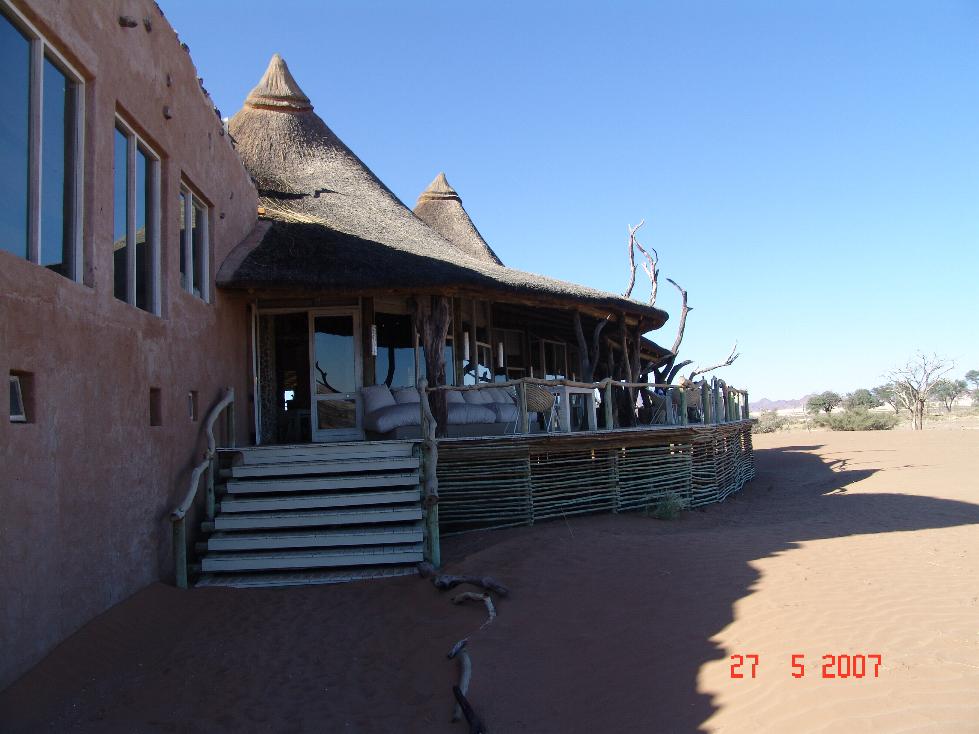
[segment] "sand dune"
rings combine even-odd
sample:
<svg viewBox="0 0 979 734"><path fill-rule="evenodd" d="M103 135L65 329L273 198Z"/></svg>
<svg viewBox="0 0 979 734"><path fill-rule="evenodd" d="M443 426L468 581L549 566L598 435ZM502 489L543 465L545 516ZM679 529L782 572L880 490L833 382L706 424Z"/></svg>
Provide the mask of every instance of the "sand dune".
<svg viewBox="0 0 979 734"><path fill-rule="evenodd" d="M758 476L736 499L665 522L638 516L598 516L449 539L444 545L449 570L491 572L513 588L492 625L472 636L473 702L493 732L979 732L979 452L974 431L858 434L804 433L756 436ZM178 590L155 584L95 620L0 696L0 731L128 731L463 732L464 725L448 723L456 667L444 655L455 640L477 629L486 615L481 607L456 607L421 579L407 578L363 584L282 590ZM879 677L822 679L819 668L822 654L881 654ZM731 679L731 654L758 654L756 678ZM805 654L806 677L791 677L791 654Z"/></svg>

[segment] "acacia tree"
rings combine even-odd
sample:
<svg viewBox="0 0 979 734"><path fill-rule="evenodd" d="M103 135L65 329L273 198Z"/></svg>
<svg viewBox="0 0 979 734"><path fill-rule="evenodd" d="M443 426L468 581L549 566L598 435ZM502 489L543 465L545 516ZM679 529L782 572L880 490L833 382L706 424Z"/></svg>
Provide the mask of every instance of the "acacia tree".
<svg viewBox="0 0 979 734"><path fill-rule="evenodd" d="M835 408L840 405L843 401L840 395L831 391L827 391L813 396L807 401L806 406L807 412L818 414L821 410L829 414Z"/></svg>
<svg viewBox="0 0 979 734"><path fill-rule="evenodd" d="M966 372L964 379L971 387L972 399L973 405L979 405L979 370L975 370L974 369Z"/></svg>
<svg viewBox="0 0 979 734"><path fill-rule="evenodd" d="M854 391L845 397L844 406L847 410L862 409L866 410L876 408L881 406L883 402L869 390L861 388Z"/></svg>
<svg viewBox="0 0 979 734"><path fill-rule="evenodd" d="M930 396L939 401L944 405L946 412L951 413L955 401L960 397L967 392L967 383L963 380L957 380L941 379L934 383L934 384L929 392Z"/></svg>
<svg viewBox="0 0 979 734"><path fill-rule="evenodd" d="M896 389L892 383L878 386L872 389L872 395L883 403L888 405L894 410L895 414L899 414L902 408L902 403L899 397Z"/></svg>
<svg viewBox="0 0 979 734"><path fill-rule="evenodd" d="M927 355L919 351L902 367L891 370L887 377L893 382L897 394L903 406L911 413L912 430L923 430L926 401L934 385L943 377L954 368L954 363L935 354Z"/></svg>

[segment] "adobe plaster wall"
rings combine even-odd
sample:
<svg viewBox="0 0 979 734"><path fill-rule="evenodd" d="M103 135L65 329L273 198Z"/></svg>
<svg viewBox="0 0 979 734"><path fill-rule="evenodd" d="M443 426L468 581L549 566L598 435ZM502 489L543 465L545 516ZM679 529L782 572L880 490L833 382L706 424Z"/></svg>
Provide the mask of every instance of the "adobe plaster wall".
<svg viewBox="0 0 979 734"><path fill-rule="evenodd" d="M214 292L211 305L183 291L180 284L178 198L183 174L211 204L211 277L226 255L253 228L258 197L200 85L191 59L154 3L141 0L75 2L14 0L13 5L85 76L84 283L76 283L9 253L0 252L0 377L12 370L33 373L33 409L29 424L8 423L7 390L0 391L0 663L0 688L6 686L86 621L154 580L172 578L169 513L185 491L190 469L203 452L203 418L227 385L237 389L238 437L249 436L248 311L243 297ZM113 129L117 110L161 156L162 317L158 317L116 300L113 295ZM162 390L163 425L150 427L149 388ZM200 419L190 420L187 399L189 390L199 390ZM137 27L120 27L119 16L137 19Z"/></svg>

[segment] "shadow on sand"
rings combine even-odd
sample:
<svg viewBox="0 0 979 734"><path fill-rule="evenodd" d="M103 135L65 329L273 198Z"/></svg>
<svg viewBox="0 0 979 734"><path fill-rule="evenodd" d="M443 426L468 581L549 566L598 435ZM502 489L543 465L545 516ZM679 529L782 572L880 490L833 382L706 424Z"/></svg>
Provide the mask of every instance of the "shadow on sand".
<svg viewBox="0 0 979 734"><path fill-rule="evenodd" d="M483 661L480 689L473 696L483 698L488 722L497 720L513 731L603 731L696 732L717 711L711 696L698 691L698 676L704 663L726 658L726 650L710 640L734 620L734 604L751 593L761 576L749 563L791 550L801 542L863 534L891 533L979 523L979 505L929 497L892 493L848 493L846 488L884 469L851 468L860 458L823 461L818 444L755 450L757 477L727 502L684 514L678 522L656 524L657 532L648 534L647 518L597 516L525 529L449 539L448 554L468 557L458 566L520 578L531 577L544 587L528 591L534 596L527 608L516 600L502 611L490 645L490 672ZM494 644L505 648L510 659L492 652ZM514 647L505 638L509 633L522 638ZM495 675L505 677L505 682L484 680Z"/></svg>

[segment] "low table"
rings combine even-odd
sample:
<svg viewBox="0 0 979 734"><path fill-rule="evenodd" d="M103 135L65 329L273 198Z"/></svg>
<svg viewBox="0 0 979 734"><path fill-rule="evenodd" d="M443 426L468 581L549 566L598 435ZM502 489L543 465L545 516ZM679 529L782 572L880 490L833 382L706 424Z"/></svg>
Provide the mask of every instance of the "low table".
<svg viewBox="0 0 979 734"><path fill-rule="evenodd" d="M584 395L585 409L589 432L597 430L595 402L595 388L562 386L547 386L546 389L556 398L558 406L558 430L564 432L571 432L570 411L571 395Z"/></svg>

